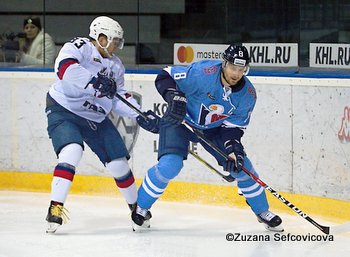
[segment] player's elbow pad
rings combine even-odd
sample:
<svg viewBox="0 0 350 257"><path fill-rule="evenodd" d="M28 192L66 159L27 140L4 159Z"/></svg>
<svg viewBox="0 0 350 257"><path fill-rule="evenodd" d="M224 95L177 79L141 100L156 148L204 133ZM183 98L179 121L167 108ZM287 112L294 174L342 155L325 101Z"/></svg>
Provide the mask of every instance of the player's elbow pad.
<svg viewBox="0 0 350 257"><path fill-rule="evenodd" d="M157 76L155 82L156 89L163 98L165 101L165 93L169 90L176 90L176 84L174 80L170 75L169 73L164 70L162 70Z"/></svg>

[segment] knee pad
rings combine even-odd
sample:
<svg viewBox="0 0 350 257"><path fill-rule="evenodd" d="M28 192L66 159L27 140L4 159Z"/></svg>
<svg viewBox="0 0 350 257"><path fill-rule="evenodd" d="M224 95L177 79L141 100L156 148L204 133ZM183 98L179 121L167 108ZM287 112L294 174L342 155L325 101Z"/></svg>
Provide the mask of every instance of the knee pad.
<svg viewBox="0 0 350 257"><path fill-rule="evenodd" d="M73 144L69 144L62 148L58 156L59 162L60 163L65 163L75 167L77 167L82 157L83 153L83 149L81 145L76 143L71 143Z"/></svg>
<svg viewBox="0 0 350 257"><path fill-rule="evenodd" d="M111 173L114 178L119 178L123 177L129 173L130 172L130 168L127 160L124 156L123 158L116 159L106 164L106 166L107 170Z"/></svg>
<svg viewBox="0 0 350 257"><path fill-rule="evenodd" d="M179 155L173 154L166 154L161 157L157 165L157 168L161 176L163 176L165 179L170 180L174 178L178 175L181 170L183 166L183 157Z"/></svg>

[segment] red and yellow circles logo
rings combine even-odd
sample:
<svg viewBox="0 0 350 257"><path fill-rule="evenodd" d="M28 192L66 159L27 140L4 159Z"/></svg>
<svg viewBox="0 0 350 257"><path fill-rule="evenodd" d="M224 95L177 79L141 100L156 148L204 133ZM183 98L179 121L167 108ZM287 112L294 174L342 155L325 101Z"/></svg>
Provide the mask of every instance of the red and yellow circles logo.
<svg viewBox="0 0 350 257"><path fill-rule="evenodd" d="M193 61L194 57L194 52L192 48L193 47L187 46L188 47L182 46L178 48L177 55L178 59L181 63L188 62L186 63L191 63Z"/></svg>

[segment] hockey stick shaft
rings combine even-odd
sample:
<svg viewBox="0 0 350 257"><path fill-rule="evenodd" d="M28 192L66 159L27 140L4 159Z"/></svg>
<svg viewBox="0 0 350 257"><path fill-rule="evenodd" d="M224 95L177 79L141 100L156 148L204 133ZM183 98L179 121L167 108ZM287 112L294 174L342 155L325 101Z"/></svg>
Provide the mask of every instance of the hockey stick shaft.
<svg viewBox="0 0 350 257"><path fill-rule="evenodd" d="M330 227L325 226L321 225L315 221L305 213L302 211L280 194L261 180L250 171L243 166L242 170L254 180L268 191L274 196L286 205L300 216L305 219L323 232L323 233L328 234L330 233ZM199 138L216 152L222 156L226 161L231 159L228 155L219 148L213 143L209 140L205 138L203 134L201 132L194 128L186 122L182 123L191 131L196 134Z"/></svg>
<svg viewBox="0 0 350 257"><path fill-rule="evenodd" d="M219 175L228 182L233 182L235 179L233 177L228 174L226 175L222 173L216 169L202 158L197 154L191 150L189 150L189 152L193 157L201 162L211 170ZM146 120L150 119L140 110L135 106L128 101L120 95L117 92L115 96L130 108L140 115Z"/></svg>
<svg viewBox="0 0 350 257"><path fill-rule="evenodd" d="M137 114L141 115L144 119L148 120L149 118L139 109L128 101L123 97L120 94L116 93L115 96L130 108L136 112Z"/></svg>
<svg viewBox="0 0 350 257"><path fill-rule="evenodd" d="M220 176L225 180L228 182L232 182L236 180L228 173L228 175L221 174L223 173L219 171L206 161L193 151L189 149L189 153L196 159L202 163L212 171L219 175Z"/></svg>

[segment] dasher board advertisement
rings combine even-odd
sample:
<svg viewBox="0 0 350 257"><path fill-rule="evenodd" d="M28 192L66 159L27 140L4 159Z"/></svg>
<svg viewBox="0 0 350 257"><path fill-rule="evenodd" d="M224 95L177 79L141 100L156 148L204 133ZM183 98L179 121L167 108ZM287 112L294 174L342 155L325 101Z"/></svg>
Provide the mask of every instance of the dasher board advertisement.
<svg viewBox="0 0 350 257"><path fill-rule="evenodd" d="M334 68L341 68L350 69L350 44L330 44L314 43L310 43L309 48L310 67Z"/></svg>
<svg viewBox="0 0 350 257"><path fill-rule="evenodd" d="M290 43L244 43L243 45L247 48L251 58L250 66L271 67L298 67L298 44ZM174 65L187 65L193 62L209 59L212 60L222 60L222 54L229 45L227 44L206 44L174 43Z"/></svg>

